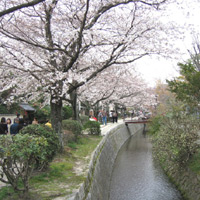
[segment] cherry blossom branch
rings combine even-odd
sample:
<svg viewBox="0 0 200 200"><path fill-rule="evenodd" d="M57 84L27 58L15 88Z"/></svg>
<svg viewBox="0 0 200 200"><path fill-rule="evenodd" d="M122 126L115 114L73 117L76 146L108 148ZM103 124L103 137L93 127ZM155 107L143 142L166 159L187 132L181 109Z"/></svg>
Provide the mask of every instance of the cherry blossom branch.
<svg viewBox="0 0 200 200"><path fill-rule="evenodd" d="M77 46L77 50L75 54L71 59L68 65L64 70L64 72L66 72L71 68L78 58L79 56L82 45L83 33L83 32L85 28L86 21L89 8L89 4L90 0L87 0L86 6L86 10L84 14L84 15L80 29L77 40L75 41L77 45L74 46Z"/></svg>
<svg viewBox="0 0 200 200"><path fill-rule="evenodd" d="M146 5L156 7L157 10L159 6L160 5L166 2L168 0L164 0L160 2L154 3L149 3L145 1L137 0L129 0L119 1L121 0L114 2L116 3L111 3L107 5L100 8L95 16L91 21L86 27L86 29L89 29L95 25L95 24L102 15L103 14L109 10L120 5L123 5L131 3L137 3L135 2L139 3L139 2Z"/></svg>
<svg viewBox="0 0 200 200"><path fill-rule="evenodd" d="M35 43L28 40L24 39L20 37L19 37L13 33L10 32L6 30L6 32L1 26L0 33L1 33L7 37L14 40L20 41L33 46L36 47L38 47L45 50L52 51L58 51L63 52L69 56L71 55L69 54L68 53L65 49L52 47L45 46L38 43Z"/></svg>

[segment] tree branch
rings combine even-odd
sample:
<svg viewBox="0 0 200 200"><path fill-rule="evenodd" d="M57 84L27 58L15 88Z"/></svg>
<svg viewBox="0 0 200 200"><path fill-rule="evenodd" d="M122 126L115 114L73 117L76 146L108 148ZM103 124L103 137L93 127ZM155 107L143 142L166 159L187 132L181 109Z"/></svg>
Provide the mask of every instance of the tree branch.
<svg viewBox="0 0 200 200"><path fill-rule="evenodd" d="M45 46L37 43L34 43L32 42L19 37L7 31L6 31L2 28L1 28L2 30L0 32L4 35L11 39L23 42L29 45L31 45L35 47L38 47L45 50L52 51L58 51L63 52L67 55L70 56L67 51L61 48L57 48Z"/></svg>
<svg viewBox="0 0 200 200"><path fill-rule="evenodd" d="M115 86L110 93L109 95L108 93L106 97L106 92L101 99L99 99L94 103L91 105L93 106L97 105L99 102L107 99L112 96L115 91L115 87L116 88Z"/></svg>
<svg viewBox="0 0 200 200"><path fill-rule="evenodd" d="M114 3L111 3L105 6L101 7L98 11L96 15L86 27L86 29L90 29L98 20L102 15L103 14L109 10L120 5L123 5L131 3L140 3L150 6L156 7L157 10L159 6L159 5L164 3L168 0L164 0L160 2L156 3L149 3L145 1L137 0L126 0L122 1L118 1Z"/></svg>
<svg viewBox="0 0 200 200"><path fill-rule="evenodd" d="M4 16L4 15L12 13L23 8L30 7L42 2L46 1L44 0L33 0L33 1L26 3L21 4L17 6L15 6L0 12L0 17Z"/></svg>
<svg viewBox="0 0 200 200"><path fill-rule="evenodd" d="M89 4L90 0L87 0L86 6L86 10L84 14L84 15L80 29L77 40L73 42L75 43L73 44L77 44L76 47L77 45L77 50L75 54L71 59L68 65L64 71L65 72L66 72L71 68L78 58L79 56L82 45L83 32L85 28L86 21L89 8Z"/></svg>

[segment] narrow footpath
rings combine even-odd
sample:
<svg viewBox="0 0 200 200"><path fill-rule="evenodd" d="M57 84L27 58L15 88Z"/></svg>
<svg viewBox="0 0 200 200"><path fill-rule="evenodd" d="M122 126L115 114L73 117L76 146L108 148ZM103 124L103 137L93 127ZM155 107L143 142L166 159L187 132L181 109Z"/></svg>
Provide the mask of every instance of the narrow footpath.
<svg viewBox="0 0 200 200"><path fill-rule="evenodd" d="M123 119L119 119L117 123L115 122L116 123L110 122L108 122L107 125L100 125L101 131L101 135L104 136L112 129L120 124L123 124L124 123Z"/></svg>

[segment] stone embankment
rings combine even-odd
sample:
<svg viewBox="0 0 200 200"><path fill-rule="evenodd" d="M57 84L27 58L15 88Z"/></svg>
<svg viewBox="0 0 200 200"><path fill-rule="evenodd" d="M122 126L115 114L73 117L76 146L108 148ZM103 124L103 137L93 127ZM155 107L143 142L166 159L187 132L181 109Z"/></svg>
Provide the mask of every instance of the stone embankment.
<svg viewBox="0 0 200 200"><path fill-rule="evenodd" d="M78 200L106 200L108 199L110 183L113 168L115 160L117 156L118 152L124 143L134 134L142 129L143 129L143 124L132 124L126 127L124 123L119 125L108 131L108 132L104 137L94 152L91 160L88 175L85 181L80 188L78 193L73 197L69 199Z"/></svg>
<svg viewBox="0 0 200 200"><path fill-rule="evenodd" d="M168 162L167 165L165 165L164 169L167 174L174 183L178 188L181 192L185 198L185 199L190 200L200 200L200 175L195 173L188 167L187 166L183 167L184 166L180 167L174 165L176 164ZM196 142L198 144L200 144L200 131L198 132L199 138Z"/></svg>
<svg viewBox="0 0 200 200"><path fill-rule="evenodd" d="M178 168L171 165L170 167L170 165L166 168L168 169L165 169L168 175L179 189L185 198L185 199L192 200L200 200L200 175L198 175L193 172L188 168Z"/></svg>

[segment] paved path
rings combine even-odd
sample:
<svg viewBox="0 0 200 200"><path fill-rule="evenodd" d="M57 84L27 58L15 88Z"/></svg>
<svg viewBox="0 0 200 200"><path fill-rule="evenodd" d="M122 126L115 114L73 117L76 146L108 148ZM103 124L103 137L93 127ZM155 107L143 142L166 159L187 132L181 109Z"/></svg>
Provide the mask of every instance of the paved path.
<svg viewBox="0 0 200 200"><path fill-rule="evenodd" d="M110 122L106 124L108 125L100 125L101 129L101 135L104 136L113 128L120 124L124 123L125 122L121 119L119 120L118 120L117 124L116 122L114 123Z"/></svg>

